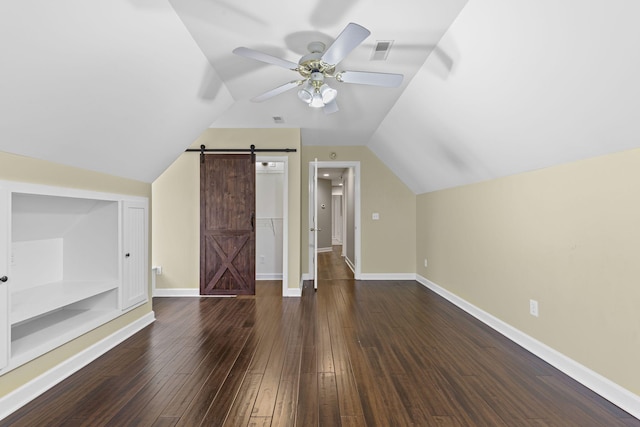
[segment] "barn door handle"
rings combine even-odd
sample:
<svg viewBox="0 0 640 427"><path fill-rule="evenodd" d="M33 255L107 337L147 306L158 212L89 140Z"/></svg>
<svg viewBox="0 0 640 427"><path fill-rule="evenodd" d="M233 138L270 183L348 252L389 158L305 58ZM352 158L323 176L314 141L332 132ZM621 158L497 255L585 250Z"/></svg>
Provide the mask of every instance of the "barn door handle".
<svg viewBox="0 0 640 427"><path fill-rule="evenodd" d="M255 215L252 211L251 216L251 221L250 219L252 231L255 231L254 218L255 220Z"/></svg>

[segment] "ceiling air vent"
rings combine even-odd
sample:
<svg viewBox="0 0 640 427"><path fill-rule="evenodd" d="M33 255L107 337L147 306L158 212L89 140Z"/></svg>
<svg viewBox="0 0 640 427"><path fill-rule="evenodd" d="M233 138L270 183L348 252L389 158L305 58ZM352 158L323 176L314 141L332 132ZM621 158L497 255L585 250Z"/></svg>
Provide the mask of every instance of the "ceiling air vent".
<svg viewBox="0 0 640 427"><path fill-rule="evenodd" d="M273 116L273 119L274 123L279 124L285 123L283 117L279 116Z"/></svg>
<svg viewBox="0 0 640 427"><path fill-rule="evenodd" d="M390 49L393 43L390 39L386 41L379 41L375 44L373 52L370 60L386 60Z"/></svg>

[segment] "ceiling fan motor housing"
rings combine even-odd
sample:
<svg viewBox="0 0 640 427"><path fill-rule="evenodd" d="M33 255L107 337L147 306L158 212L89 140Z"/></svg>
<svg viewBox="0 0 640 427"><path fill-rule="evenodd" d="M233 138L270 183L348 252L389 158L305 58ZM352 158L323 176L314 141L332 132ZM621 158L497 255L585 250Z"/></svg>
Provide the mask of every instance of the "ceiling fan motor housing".
<svg viewBox="0 0 640 427"><path fill-rule="evenodd" d="M316 41L308 44L308 49L310 53L302 57L299 61L298 73L299 72L303 78L310 78L313 73L320 73L326 76L331 77L335 70L335 64L327 64L322 61L322 56L326 47L324 43Z"/></svg>
<svg viewBox="0 0 640 427"><path fill-rule="evenodd" d="M324 53L326 46L324 43L317 41L313 42L312 42L307 45L307 49L312 53L320 53L320 54Z"/></svg>

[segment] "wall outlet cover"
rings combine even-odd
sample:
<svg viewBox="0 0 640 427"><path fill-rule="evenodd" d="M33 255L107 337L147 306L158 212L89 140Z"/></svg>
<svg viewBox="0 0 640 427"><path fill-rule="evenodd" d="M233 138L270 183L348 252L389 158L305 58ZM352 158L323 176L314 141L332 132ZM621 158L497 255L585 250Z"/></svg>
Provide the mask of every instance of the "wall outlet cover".
<svg viewBox="0 0 640 427"><path fill-rule="evenodd" d="M536 300L530 299L530 314L536 317L538 317L539 313L538 307L538 303Z"/></svg>

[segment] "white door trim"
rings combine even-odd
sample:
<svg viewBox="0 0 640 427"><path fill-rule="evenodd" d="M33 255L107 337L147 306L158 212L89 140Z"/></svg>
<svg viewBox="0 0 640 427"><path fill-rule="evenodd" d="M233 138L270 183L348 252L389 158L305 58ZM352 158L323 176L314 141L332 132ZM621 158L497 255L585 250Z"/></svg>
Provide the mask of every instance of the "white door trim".
<svg viewBox="0 0 640 427"><path fill-rule="evenodd" d="M354 274L354 279L359 280L361 276L361 266L362 262L361 255L361 212L360 171L360 161L317 161L318 169L327 168L353 168L354 172L354 228L355 260L351 260L355 263ZM314 161L309 161L309 190L313 184L314 174ZM309 253L308 276L311 277L312 273L310 270L313 266L313 251L309 244ZM308 224L312 223L313 201L309 191L309 207ZM346 235L346 228L343 234L343 243ZM309 242L311 242L311 231L309 231ZM343 199L343 205L346 206L346 200ZM346 221L346 215L342 217ZM311 229L308 226L307 230Z"/></svg>
<svg viewBox="0 0 640 427"><path fill-rule="evenodd" d="M283 246L282 285L282 296L288 296L289 292L288 286L289 274L288 276L289 244L289 207L288 180L289 176L288 167L288 156L257 156L256 157L256 162L284 162L283 191Z"/></svg>

